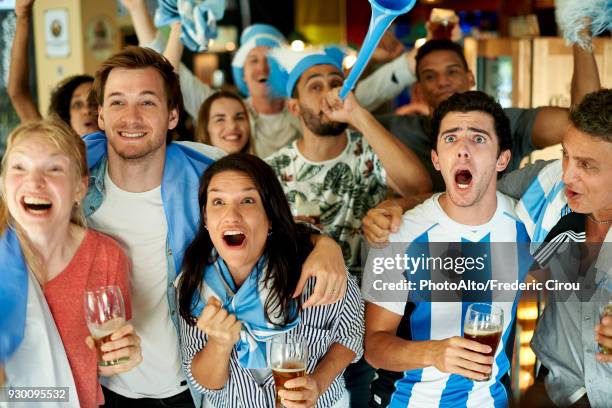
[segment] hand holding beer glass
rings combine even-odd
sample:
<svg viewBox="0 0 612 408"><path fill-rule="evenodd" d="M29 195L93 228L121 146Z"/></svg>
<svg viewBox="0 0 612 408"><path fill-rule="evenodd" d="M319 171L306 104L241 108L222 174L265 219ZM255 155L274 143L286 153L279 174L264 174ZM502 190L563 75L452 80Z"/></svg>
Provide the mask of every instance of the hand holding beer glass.
<svg viewBox="0 0 612 408"><path fill-rule="evenodd" d="M306 365L308 358L307 340L298 336L288 335L283 335L273 339L271 344L270 353L270 364L276 388L276 408L282 408L281 397L282 391L298 391L301 389L293 388L286 388L285 383L293 379L306 376Z"/></svg>
<svg viewBox="0 0 612 408"><path fill-rule="evenodd" d="M87 325L93 339L97 355L98 365L104 367L117 365L128 361L130 357L124 357L112 360L103 360L104 351L101 349L104 344L110 342L112 334L122 328L126 323L126 317L123 297L120 288L115 285L109 285L85 292L85 314Z"/></svg>
<svg viewBox="0 0 612 408"><path fill-rule="evenodd" d="M484 355L494 357L502 335L503 327L503 310L496 306L490 304L480 303L474 303L469 306L465 317L464 326L464 338L478 342L491 348L491 352ZM474 380L477 381L488 381L491 376L490 372L483 380Z"/></svg>

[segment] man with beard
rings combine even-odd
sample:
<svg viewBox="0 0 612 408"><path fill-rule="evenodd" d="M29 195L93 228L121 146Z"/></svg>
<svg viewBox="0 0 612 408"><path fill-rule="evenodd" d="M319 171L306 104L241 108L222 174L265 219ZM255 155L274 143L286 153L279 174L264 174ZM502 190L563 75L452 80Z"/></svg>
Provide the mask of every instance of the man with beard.
<svg viewBox="0 0 612 408"><path fill-rule="evenodd" d="M278 175L295 213L302 202L310 202L318 206L321 227L341 244L349 270L360 278L358 253L361 219L366 212L387 196L387 184L404 196L430 191L429 178L424 168L413 153L390 135L357 101L351 93L344 102L339 99L338 92L344 81L341 64L341 56L327 50L307 52L296 52L286 48L272 49L271 85L280 93L287 95L289 111L300 120L303 136L265 159ZM349 124L356 130L346 130Z"/></svg>
<svg viewBox="0 0 612 408"><path fill-rule="evenodd" d="M434 291L421 291L426 297L413 297L414 291L410 291L410 298L393 296L389 291L376 291L374 271L366 271L362 288L366 304L365 360L379 369L379 376L372 386L371 407L463 407L467 406L488 407L508 405L508 395L503 384L510 369L510 362L504 350L512 327L518 294L510 293L508 298L498 298L490 291L483 291L478 294L504 311L501 345L495 349L462 337L465 313L472 300L464 297L461 301L430 301ZM390 235L389 242L401 244L407 256L425 251L433 255L444 250L432 243L479 243L475 250L490 254L482 275L486 279L523 280L527 270L518 251L510 256L499 256L500 247L491 247L492 242L528 242L525 226L519 222L514 212L516 201L496 191L497 174L506 168L510 160L512 144L509 121L499 104L482 92L473 91L454 95L439 105L432 117L432 162L446 182L446 192L436 194L417 207L405 213L399 231ZM434 270L422 265L414 270L388 271L390 282L396 282L407 276L434 280Z"/></svg>
<svg viewBox="0 0 612 408"><path fill-rule="evenodd" d="M266 159L277 174L294 212L299 210L300 203L308 203L312 210L308 215L320 215L320 226L342 246L345 260L350 271L360 279L360 265L359 250L361 239L360 227L362 218L368 210L384 199L389 185L404 196L430 191L430 180L425 169L413 153L385 130L366 109L360 106L352 93L342 102L337 94L344 81L340 55L325 51L294 52L287 48L278 48L271 51L271 84L277 91L289 98L287 104L289 111L299 119L302 126L303 136ZM363 361L348 367L345 376L353 407L367 406L372 370ZM356 130L347 130L349 124Z"/></svg>

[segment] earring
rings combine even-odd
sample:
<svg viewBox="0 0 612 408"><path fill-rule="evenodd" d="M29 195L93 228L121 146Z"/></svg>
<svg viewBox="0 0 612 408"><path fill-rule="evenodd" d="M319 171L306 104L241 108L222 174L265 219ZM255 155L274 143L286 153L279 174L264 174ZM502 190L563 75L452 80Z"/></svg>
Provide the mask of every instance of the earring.
<svg viewBox="0 0 612 408"><path fill-rule="evenodd" d="M78 200L76 201L75 202L75 208L77 208L81 205L80 204Z"/></svg>

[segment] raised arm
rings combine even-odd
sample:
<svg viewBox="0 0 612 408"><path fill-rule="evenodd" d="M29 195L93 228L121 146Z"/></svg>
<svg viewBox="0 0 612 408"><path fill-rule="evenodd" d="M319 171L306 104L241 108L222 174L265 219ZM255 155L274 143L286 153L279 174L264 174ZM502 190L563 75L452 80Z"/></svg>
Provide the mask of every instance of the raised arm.
<svg viewBox="0 0 612 408"><path fill-rule="evenodd" d="M180 40L181 28L181 24L177 22L172 24L167 44L163 54L170 62L173 66L176 72L180 71L179 70L181 59L183 53L184 47Z"/></svg>
<svg viewBox="0 0 612 408"><path fill-rule="evenodd" d="M366 78L359 82L355 89L355 95L357 99L363 107L370 111L374 110L385 102L394 98L416 81L416 77L414 73L416 49L412 49L411 51L403 53L395 59L383 65Z"/></svg>
<svg viewBox="0 0 612 408"><path fill-rule="evenodd" d="M323 104L323 111L333 120L348 123L363 134L381 162L387 174L389 185L395 189L403 196L424 193L431 191L431 178L417 155L392 135L365 109L359 105L355 97L350 93L343 102L338 98L338 87L328 94L327 103Z"/></svg>
<svg viewBox="0 0 612 408"><path fill-rule="evenodd" d="M578 104L586 94L599 90L601 86L598 69L592 49L585 49L575 44L573 46L573 60L574 66L571 84L571 101L572 105ZM569 124L568 117L568 110L564 108L552 107L543 107L539 111L535 121L532 133L532 142L536 148L541 148L560 143ZM590 32L587 27L582 35L591 43Z"/></svg>
<svg viewBox="0 0 612 408"><path fill-rule="evenodd" d="M569 111L567 108L548 106L539 108L537 113L532 130L531 137L534 147L538 149L554 145L561 142L569 124L568 115Z"/></svg>
<svg viewBox="0 0 612 408"><path fill-rule="evenodd" d="M16 23L15 34L11 51L11 57L9 70L8 89L8 95L21 121L35 120L42 118L35 103L29 87L29 70L28 47L30 24L32 17L32 9L34 0L17 0L15 5Z"/></svg>
<svg viewBox="0 0 612 408"><path fill-rule="evenodd" d="M145 0L121 0L121 2L128 11L130 16L140 45L145 45L150 43L156 38L157 30L151 17L148 12Z"/></svg>
<svg viewBox="0 0 612 408"><path fill-rule="evenodd" d="M571 101L572 105L578 104L586 94L599 90L601 86L597 64L593 52L592 45L590 49L585 49L574 43L573 48L573 59L574 67L571 85ZM588 28L583 31L583 38L587 39L590 45L592 41L590 30ZM591 26L588 23L587 27Z"/></svg>

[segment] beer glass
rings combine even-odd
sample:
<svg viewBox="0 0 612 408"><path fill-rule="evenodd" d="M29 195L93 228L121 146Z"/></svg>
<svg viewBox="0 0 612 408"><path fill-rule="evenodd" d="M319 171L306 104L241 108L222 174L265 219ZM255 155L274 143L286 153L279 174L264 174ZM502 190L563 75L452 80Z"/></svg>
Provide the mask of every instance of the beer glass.
<svg viewBox="0 0 612 408"><path fill-rule="evenodd" d="M116 360L106 361L102 359L103 352L101 351L101 347L104 343L109 342L112 334L126 323L126 319L124 301L119 287L115 285L110 285L94 289L85 293L85 315L88 328L94 340L97 355L98 365L103 366L111 366L125 362L130 358L124 357Z"/></svg>
<svg viewBox="0 0 612 408"><path fill-rule="evenodd" d="M491 347L491 352L484 354L491 357L494 356L501 338L503 327L503 310L496 306L490 304L480 303L474 303L469 306L465 317L464 326L464 335L463 337ZM488 381L491 377L490 373L486 378L478 381Z"/></svg>
<svg viewBox="0 0 612 408"><path fill-rule="evenodd" d="M276 388L276 408L283 407L278 392L281 390L298 390L296 389L288 389L284 387L285 382L297 377L306 376L306 366L308 358L308 352L306 339L299 336L291 335L283 335L273 339L270 348L270 364Z"/></svg>
<svg viewBox="0 0 612 408"><path fill-rule="evenodd" d="M432 39L452 39L452 32L454 28L459 22L458 17L453 10L446 9L434 8L431 13L429 23L430 31L431 29Z"/></svg>

